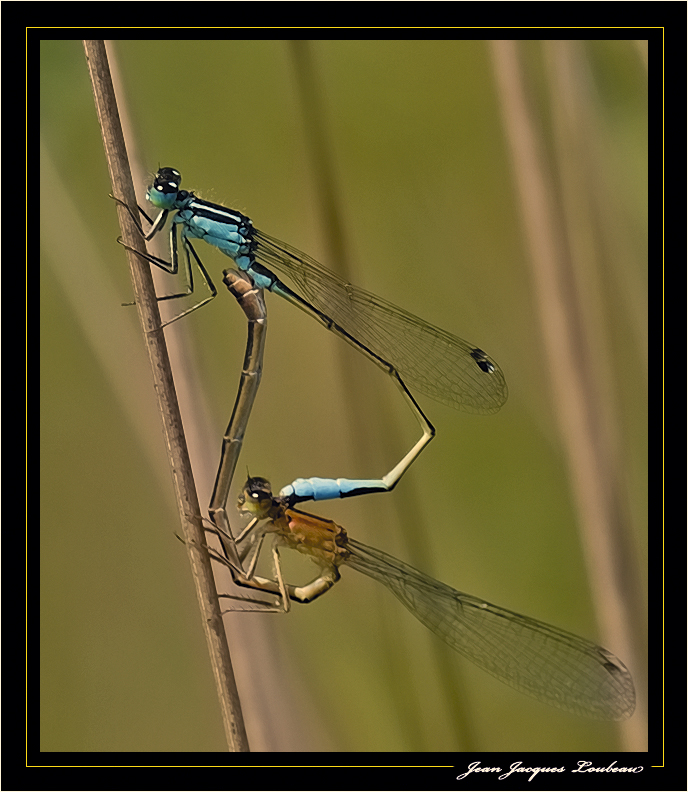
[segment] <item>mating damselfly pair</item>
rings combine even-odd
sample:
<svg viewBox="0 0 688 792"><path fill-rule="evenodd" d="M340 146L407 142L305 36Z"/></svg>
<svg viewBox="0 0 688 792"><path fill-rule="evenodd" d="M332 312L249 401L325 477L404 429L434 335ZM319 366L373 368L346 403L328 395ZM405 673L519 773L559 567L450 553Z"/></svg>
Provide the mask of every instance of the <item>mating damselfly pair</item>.
<svg viewBox="0 0 688 792"><path fill-rule="evenodd" d="M249 274L257 287L275 293L308 314L354 347L389 374L401 390L421 425L423 436L405 457L381 479L347 481L332 486L333 479L326 479L327 484L294 485L294 496L317 500L392 489L434 435L434 428L410 392L409 384L439 402L473 413L494 413L505 403L508 391L502 370L483 350L346 281L304 253L256 229L248 217L237 211L200 199L192 192L181 189L181 173L168 167L159 170L147 193L147 200L161 211L151 225L144 237L149 240L162 231L171 215L169 234L170 262L148 254L147 260L170 274L180 273L179 246L183 249L187 287L185 291L161 297L165 301L194 293L194 263L211 294L169 321L175 321L209 302L218 294L212 279L190 240L201 239L229 256L240 270ZM284 283L275 272L291 281L293 288Z"/></svg>
<svg viewBox="0 0 688 792"><path fill-rule="evenodd" d="M190 241L200 239L226 253L257 287L277 294L309 314L388 373L398 385L421 425L424 434L407 455L382 479L297 479L274 498L265 479L249 479L242 495L241 505L255 516L248 529L235 543L225 513L231 478L250 409L245 407L245 392L260 379L264 333L264 306L254 291L243 306L249 317L249 341L237 406L224 440L232 449L232 465L225 465L224 450L210 512L218 529L234 580L240 585L278 595L279 603L260 602L264 610L288 609L290 600L308 602L328 590L339 578L339 565L349 565L385 584L413 614L453 648L507 684L546 703L592 718L621 720L631 715L636 702L632 679L624 665L610 652L577 636L454 590L387 555L350 539L337 524L293 508L299 502L391 490L433 436L435 430L409 390L409 384L440 402L474 413L495 413L507 398L504 376L495 362L480 349L343 280L305 254L257 230L245 214L205 201L180 188L181 176L174 168L160 168L146 198L161 211L144 237L148 240L163 230L170 216L170 262L148 255L147 260L171 274L180 273L179 244L183 248L187 290L160 299L169 299L193 293L194 263L211 294L174 318L172 322L210 301L217 294L213 281ZM306 587L293 587L282 580L277 549L279 545L305 552L320 564L324 572ZM274 581L254 575L255 563L266 534L273 538ZM293 283L287 286L273 270ZM251 373L258 377L249 385Z"/></svg>

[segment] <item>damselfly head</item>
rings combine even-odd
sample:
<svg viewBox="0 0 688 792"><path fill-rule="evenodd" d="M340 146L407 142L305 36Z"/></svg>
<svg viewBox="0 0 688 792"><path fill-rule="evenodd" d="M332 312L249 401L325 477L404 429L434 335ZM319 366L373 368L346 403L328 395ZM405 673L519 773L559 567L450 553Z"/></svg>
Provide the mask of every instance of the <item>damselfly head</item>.
<svg viewBox="0 0 688 792"><path fill-rule="evenodd" d="M260 477L249 477L238 499L237 505L240 511L261 518L266 517L273 505L273 496L270 483L267 479Z"/></svg>
<svg viewBox="0 0 688 792"><path fill-rule="evenodd" d="M165 167L158 170L152 185L148 188L146 196L148 201L158 208L163 209L171 209L180 193L181 175L176 169Z"/></svg>

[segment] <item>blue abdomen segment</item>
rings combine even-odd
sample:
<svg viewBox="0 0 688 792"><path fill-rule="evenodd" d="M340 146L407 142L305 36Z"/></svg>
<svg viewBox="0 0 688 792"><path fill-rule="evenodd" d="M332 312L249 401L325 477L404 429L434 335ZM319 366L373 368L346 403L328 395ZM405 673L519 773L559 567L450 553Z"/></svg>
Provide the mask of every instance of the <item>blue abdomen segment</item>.
<svg viewBox="0 0 688 792"><path fill-rule="evenodd" d="M330 479L313 477L307 479L299 478L282 489L279 494L281 498L288 500L291 505L300 502L310 500L324 500L348 497L374 492L388 491L388 487L380 480L352 480L343 478L337 479Z"/></svg>

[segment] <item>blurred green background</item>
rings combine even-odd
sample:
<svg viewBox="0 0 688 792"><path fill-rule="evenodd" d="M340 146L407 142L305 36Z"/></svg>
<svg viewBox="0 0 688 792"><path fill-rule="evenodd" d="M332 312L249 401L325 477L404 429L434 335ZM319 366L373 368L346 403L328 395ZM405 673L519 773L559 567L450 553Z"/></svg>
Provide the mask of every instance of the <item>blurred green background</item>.
<svg viewBox="0 0 688 792"><path fill-rule="evenodd" d="M468 416L419 397L439 434L392 495L319 505L311 510L344 524L351 536L396 555L458 589L600 641L578 533L578 520L559 431L488 44L480 41L314 41L311 47L354 282L485 349L501 364L509 383L510 399L496 416ZM41 738L42 751L224 751L226 747L185 551L174 535L179 523L136 309L119 306L132 298L126 258L116 241L119 232L83 49L80 41L43 41L41 55ZM234 614L226 619L253 750L310 751L604 751L620 749L616 725L587 722L532 701L490 678L447 650L386 591L346 568L341 582L325 597L286 616ZM328 264L291 46L285 41L116 41L118 91L131 155L151 174L164 165L181 170L184 187L250 215L256 226ZM632 41L578 42L584 80L592 91L602 178L613 200L615 227L603 229L607 245L598 299L613 363L607 375L620 433L625 507L641 580L645 581L647 485L646 470L646 76L642 46ZM277 489L297 476L375 477L387 471L417 438L417 427L389 378L354 354L355 388L377 417L358 424L345 395L338 340L278 298L268 295L269 327L265 371L234 485L238 492L246 471L270 478ZM199 244L196 248L220 288L216 301L165 331L171 343L202 505L208 504L221 439L236 391L245 340L245 319L220 281L229 260ZM544 134L551 135L548 67L541 42L526 42L521 50ZM315 569L301 559L287 566L292 582L305 582ZM555 141L546 136L553 171L557 170ZM142 204L147 177L136 187ZM175 288L159 280L159 294Z"/></svg>

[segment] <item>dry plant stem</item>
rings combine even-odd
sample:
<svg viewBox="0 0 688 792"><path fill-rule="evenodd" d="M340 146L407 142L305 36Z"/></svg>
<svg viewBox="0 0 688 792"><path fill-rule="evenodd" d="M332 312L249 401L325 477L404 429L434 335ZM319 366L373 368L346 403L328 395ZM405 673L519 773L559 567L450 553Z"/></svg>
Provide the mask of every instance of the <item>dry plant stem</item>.
<svg viewBox="0 0 688 792"><path fill-rule="evenodd" d="M206 548L200 509L194 483L167 351L149 265L132 251L127 251L136 303L151 364L178 506L182 529L196 589L228 743L229 751L249 751L242 714L209 556ZM103 40L85 40L84 45L114 194L131 206L137 205ZM144 243L126 209L117 205L124 244L145 254Z"/></svg>
<svg viewBox="0 0 688 792"><path fill-rule="evenodd" d="M547 167L534 114L530 111L525 74L521 65L519 47L512 41L494 41L491 46L496 75L528 242L542 328L562 436L568 457L573 491L577 498L580 524L591 584L604 639L627 664L637 678L642 678L643 658L638 646L636 625L643 621L642 607L634 609L640 584L633 570L632 551L618 487L619 473L612 467L614 455L600 426L604 414L598 394L602 390L592 364L597 352L586 347L582 300L570 283L575 283L574 260L568 241L574 233L562 234L563 220L557 212L556 187ZM623 726L629 750L646 751L643 720L644 702L639 690L639 705L634 718ZM566 58L565 46L555 44L549 48L552 60Z"/></svg>

